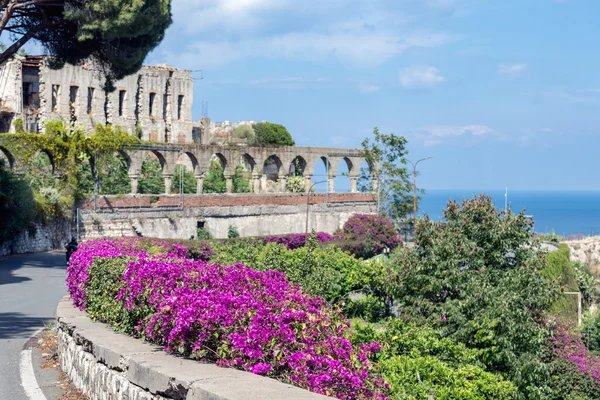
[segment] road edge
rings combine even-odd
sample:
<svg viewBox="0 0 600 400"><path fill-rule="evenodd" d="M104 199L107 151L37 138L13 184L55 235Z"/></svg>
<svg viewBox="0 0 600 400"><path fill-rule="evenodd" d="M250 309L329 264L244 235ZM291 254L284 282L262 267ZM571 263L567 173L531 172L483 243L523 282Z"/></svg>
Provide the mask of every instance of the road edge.
<svg viewBox="0 0 600 400"><path fill-rule="evenodd" d="M35 376L33 365L32 349L30 347L22 349L21 354L19 368L20 373L21 385L23 388L26 396L31 400L47 400L47 399L39 385ZM43 327L34 333L27 343L29 343L31 339L36 337L43 331Z"/></svg>

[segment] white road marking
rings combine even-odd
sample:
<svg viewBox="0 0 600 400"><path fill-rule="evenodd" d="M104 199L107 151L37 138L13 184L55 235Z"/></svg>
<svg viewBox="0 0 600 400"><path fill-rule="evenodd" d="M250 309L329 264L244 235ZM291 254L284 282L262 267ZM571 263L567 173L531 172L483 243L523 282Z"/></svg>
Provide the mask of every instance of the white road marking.
<svg viewBox="0 0 600 400"><path fill-rule="evenodd" d="M47 400L36 380L32 360L32 349L25 349L21 351L20 370L21 386L23 387L26 394L30 400ZM33 336L37 336L38 332Z"/></svg>

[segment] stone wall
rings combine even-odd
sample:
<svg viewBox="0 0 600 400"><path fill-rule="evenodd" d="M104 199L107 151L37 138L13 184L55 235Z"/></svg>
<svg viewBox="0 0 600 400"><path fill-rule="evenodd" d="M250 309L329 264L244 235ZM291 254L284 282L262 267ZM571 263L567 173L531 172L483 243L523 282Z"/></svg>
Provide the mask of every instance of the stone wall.
<svg viewBox="0 0 600 400"><path fill-rule="evenodd" d="M230 226L235 227L242 237L275 235L306 232L307 196L302 194L256 195L237 195L217 195L185 196L184 207L180 207L181 196L160 196L158 202L150 204L150 196L127 196L121 197L109 196L99 199L99 206L112 206L94 211L93 204L87 204L81 211L82 224L80 228L84 239L88 239L106 236L138 236L165 238L186 239L197 235L197 227L203 227L216 238L226 238ZM311 196L308 214L309 218L308 229L332 233L341 228L353 213L372 213L377 210L372 194L354 193L324 195L320 194Z"/></svg>
<svg viewBox="0 0 600 400"><path fill-rule="evenodd" d="M113 332L104 324L92 322L86 314L73 307L70 299L66 298L57 307L59 358L61 367L76 387L93 400L160 400L164 399L185 400L245 400L260 399L265 400L276 399L325 400L330 398L278 382L272 379L237 370L220 368L213 364L204 364L164 353L159 348L130 337Z"/></svg>
<svg viewBox="0 0 600 400"><path fill-rule="evenodd" d="M0 244L0 256L15 254L42 252L59 249L64 249L64 247L72 235L72 227L70 221L55 221L44 225L36 224L34 229L22 233L12 240L6 243Z"/></svg>

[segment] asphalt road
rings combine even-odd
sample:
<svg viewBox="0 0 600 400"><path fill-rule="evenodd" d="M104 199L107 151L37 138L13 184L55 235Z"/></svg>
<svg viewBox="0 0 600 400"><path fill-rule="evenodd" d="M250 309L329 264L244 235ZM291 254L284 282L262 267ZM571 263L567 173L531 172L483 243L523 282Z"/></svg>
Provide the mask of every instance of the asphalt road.
<svg viewBox="0 0 600 400"><path fill-rule="evenodd" d="M12 256L0 259L0 400L28 400L21 386L19 370L20 353L28 338L48 323L53 321L57 304L61 297L67 294L65 283L66 269L64 253L41 253L35 254Z"/></svg>

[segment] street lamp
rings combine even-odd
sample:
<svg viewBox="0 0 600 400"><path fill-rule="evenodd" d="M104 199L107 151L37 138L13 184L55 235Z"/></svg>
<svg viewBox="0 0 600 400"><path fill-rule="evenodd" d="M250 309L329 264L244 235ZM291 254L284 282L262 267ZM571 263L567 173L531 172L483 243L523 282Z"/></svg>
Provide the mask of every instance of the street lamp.
<svg viewBox="0 0 600 400"><path fill-rule="evenodd" d="M413 186L414 196L414 227L416 227L417 213L417 197L416 190L417 170L417 166L420 162L431 159L433 157L427 157L417 161L416 163L412 163L410 160L406 160L413 166L413 172L414 182Z"/></svg>
<svg viewBox="0 0 600 400"><path fill-rule="evenodd" d="M309 201L312 189L313 189L315 185L322 183L325 183L330 181L328 180L324 180L322 181L316 182L309 188L307 198L306 218L306 224L305 233L307 237L308 235L308 227L309 209Z"/></svg>

